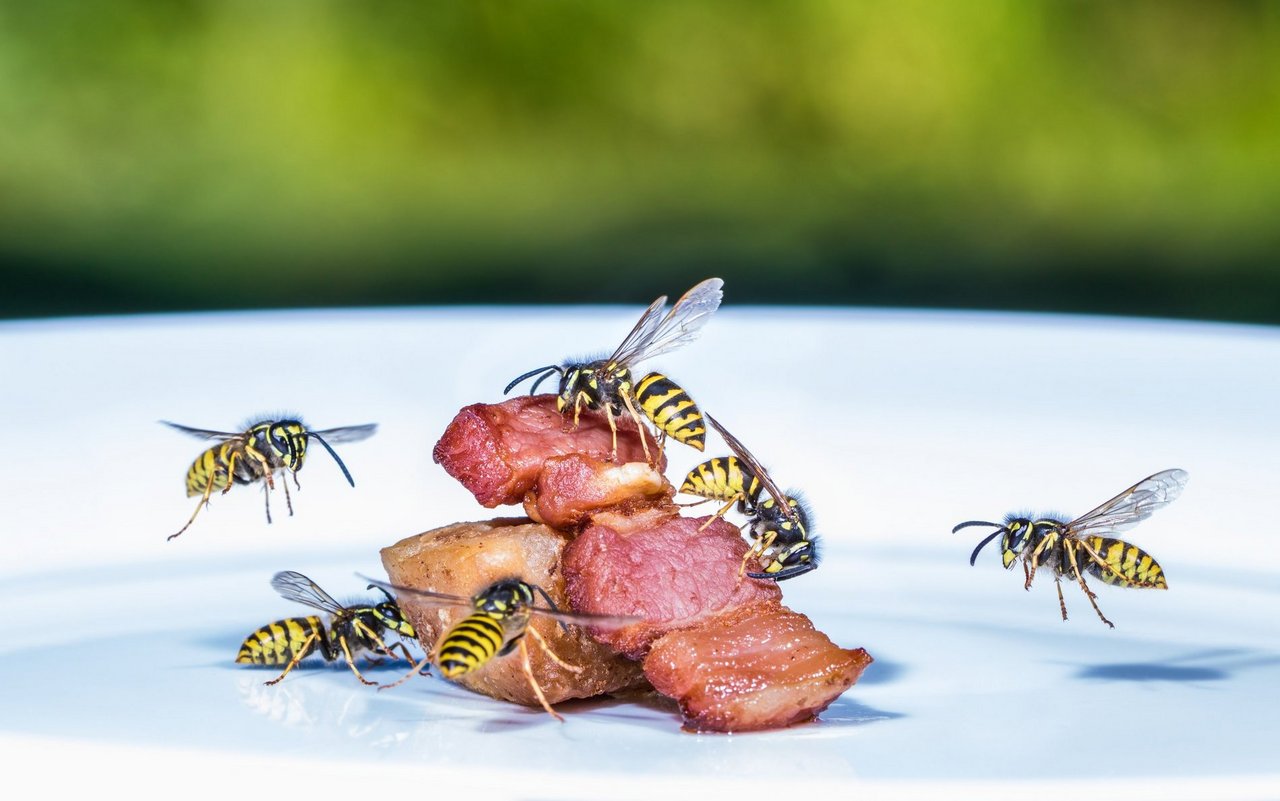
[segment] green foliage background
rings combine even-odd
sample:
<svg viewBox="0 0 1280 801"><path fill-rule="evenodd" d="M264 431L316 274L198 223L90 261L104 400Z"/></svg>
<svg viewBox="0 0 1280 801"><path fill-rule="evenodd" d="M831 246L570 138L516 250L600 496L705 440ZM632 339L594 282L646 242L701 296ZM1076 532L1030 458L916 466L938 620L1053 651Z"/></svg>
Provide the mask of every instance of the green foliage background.
<svg viewBox="0 0 1280 801"><path fill-rule="evenodd" d="M1261 2L1052 2L1032 0L789 2L392 2L201 0L99 2L4 0L0 10L0 315L390 303L643 301L722 274L735 302L836 303L1076 310L1279 322L1280 232L1280 5Z"/></svg>

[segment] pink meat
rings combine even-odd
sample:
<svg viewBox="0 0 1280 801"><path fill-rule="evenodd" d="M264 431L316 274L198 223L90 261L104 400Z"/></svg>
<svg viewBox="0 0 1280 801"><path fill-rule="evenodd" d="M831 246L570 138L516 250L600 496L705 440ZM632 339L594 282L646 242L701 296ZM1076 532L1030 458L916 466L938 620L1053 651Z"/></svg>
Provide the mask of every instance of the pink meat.
<svg viewBox="0 0 1280 801"><path fill-rule="evenodd" d="M708 518L678 517L673 506L628 514L605 512L594 515L592 522L563 551L562 566L569 601L576 611L597 614L642 616L646 622L595 634L596 638L631 658L642 658L653 641L674 629L692 626L703 620L753 602L779 599L782 595L776 583L740 576L738 571L748 547L737 528L719 519L699 533L699 528Z"/></svg>
<svg viewBox="0 0 1280 801"><path fill-rule="evenodd" d="M738 607L689 629L671 632L654 643L643 665L646 676L658 692L678 700L687 727L699 731L732 732L780 728L812 719L855 683L872 659L864 649L841 649L815 628L806 616L789 610L773 599Z"/></svg>
<svg viewBox="0 0 1280 801"><path fill-rule="evenodd" d="M536 482L545 461L550 457L578 453L606 460L611 456L611 433L605 414L583 410L577 430L572 430L572 417L566 418L556 410L556 399L554 395L519 396L499 404L474 404L463 408L455 417L434 447L433 458L452 476L459 481L487 508L520 502ZM648 436L650 452L658 452L647 430L641 435L630 416L615 419L618 431L617 463L645 460L640 436ZM665 458L659 457L658 470L665 468Z"/></svg>
<svg viewBox="0 0 1280 801"><path fill-rule="evenodd" d="M553 457L546 461L534 487L524 499L526 513L535 520L560 529L575 529L587 522L591 516L607 509L634 512L647 507L662 506L670 507L675 490L660 471L643 462L615 464L581 454L572 454L567 456Z"/></svg>

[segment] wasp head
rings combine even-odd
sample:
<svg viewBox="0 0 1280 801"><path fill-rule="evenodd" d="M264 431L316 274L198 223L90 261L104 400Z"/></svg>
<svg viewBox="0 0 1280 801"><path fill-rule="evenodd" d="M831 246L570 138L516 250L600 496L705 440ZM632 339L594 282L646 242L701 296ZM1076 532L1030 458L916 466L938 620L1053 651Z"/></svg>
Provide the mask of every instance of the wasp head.
<svg viewBox="0 0 1280 801"><path fill-rule="evenodd" d="M520 613L533 604L534 598L534 590L532 586L518 579L503 579L491 585L473 597L473 606L478 611L500 617L505 617Z"/></svg>
<svg viewBox="0 0 1280 801"><path fill-rule="evenodd" d="M387 628L399 634L409 638L416 638L416 632L411 623L406 619L397 603L390 601L378 604L372 610L374 616Z"/></svg>
<svg viewBox="0 0 1280 801"><path fill-rule="evenodd" d="M816 569L819 563L819 555L818 538L796 541L781 549L765 567L761 573L748 573L753 578L764 578L780 581L798 576Z"/></svg>
<svg viewBox="0 0 1280 801"><path fill-rule="evenodd" d="M785 507L768 496L757 507L756 520L752 527L752 532L757 538L761 538L771 532L775 532L775 537L784 542L798 542L807 539L810 526L810 512L806 503L795 494L788 492Z"/></svg>

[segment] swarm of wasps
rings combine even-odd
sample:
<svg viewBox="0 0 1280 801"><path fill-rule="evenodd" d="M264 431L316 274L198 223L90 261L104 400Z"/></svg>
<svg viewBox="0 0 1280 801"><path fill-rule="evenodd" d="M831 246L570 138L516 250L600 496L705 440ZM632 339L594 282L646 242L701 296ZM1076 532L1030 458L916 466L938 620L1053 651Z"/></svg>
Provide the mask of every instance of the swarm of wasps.
<svg viewBox="0 0 1280 801"><path fill-rule="evenodd" d="M819 564L819 539L812 531L810 510L797 491L780 489L760 461L714 417L701 411L687 391L666 375L653 370L636 378L639 364L693 342L721 303L723 282L713 277L694 286L668 308L666 295L655 299L608 358L546 365L523 373L508 384L503 394L532 378L531 395L551 376L557 376L556 405L568 425L577 428L584 412L604 415L612 434L610 459L617 461L618 419L629 418L637 426L646 460L656 464L667 438L704 452L709 426L718 433L730 453L698 463L684 478L679 492L722 505L702 524L703 529L736 510L748 545L738 576L777 583L813 571ZM267 685L279 682L310 655L317 654L330 663L342 659L359 681L372 686L355 661L403 660L410 667L404 677L379 689L394 687L435 667L446 679L456 679L516 652L531 687L545 711L559 720L530 669L528 646L530 638L554 662L573 673L580 669L559 658L530 622L538 616L565 626L584 624L605 628L634 624L636 618L571 613L558 608L546 591L517 577L500 580L466 597L421 590L369 579L367 589L381 591L385 598L341 604L303 574L288 571L276 574L271 583L282 597L328 614L285 618L258 628L243 640L236 662L283 668ZM1041 567L1055 579L1062 619L1068 619L1062 580L1077 583L1102 622L1114 627L1101 610L1085 576L1121 587L1167 589L1163 569L1148 552L1117 537L1178 497L1189 476L1184 470L1172 469L1154 474L1083 515L1067 521L1054 516L1008 515L1002 523L969 520L952 528L992 527L970 556L972 566L984 547L999 537L1004 568L1022 564L1027 590ZM294 514L287 480L297 481L311 439L322 444L353 488L355 480L331 445L356 442L374 434L376 423L312 430L294 416L250 420L238 433L200 429L163 421L167 426L214 443L198 455L185 475L187 496L200 496L194 513L172 539L189 529L216 489L224 494L236 485L262 484L270 524L270 496L279 478L290 515ZM415 659L403 641L417 636L397 602L403 596L417 603L466 611L423 657Z"/></svg>

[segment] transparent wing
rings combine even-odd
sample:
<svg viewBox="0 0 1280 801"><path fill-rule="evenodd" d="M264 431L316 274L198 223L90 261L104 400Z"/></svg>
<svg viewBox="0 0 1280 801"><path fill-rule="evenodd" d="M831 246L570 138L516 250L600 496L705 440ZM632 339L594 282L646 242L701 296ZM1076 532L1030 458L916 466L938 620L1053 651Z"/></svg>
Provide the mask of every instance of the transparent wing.
<svg viewBox="0 0 1280 801"><path fill-rule="evenodd" d="M366 439L376 433L377 423L352 426L347 426L308 432L321 437L331 444L336 444L354 442Z"/></svg>
<svg viewBox="0 0 1280 801"><path fill-rule="evenodd" d="M650 306L631 332L610 358L609 362L630 365L669 352L694 340L721 303L723 282L721 278L710 278L699 283L686 292L664 316L665 296L661 297Z"/></svg>
<svg viewBox="0 0 1280 801"><path fill-rule="evenodd" d="M743 444L710 415L704 412L703 415L724 439L733 453L752 470L770 496L789 519L795 521L795 514L786 500L786 496L774 483L766 470L746 448Z"/></svg>
<svg viewBox="0 0 1280 801"><path fill-rule="evenodd" d="M337 601L307 577L295 571L283 571L274 575L270 584L285 599L328 612L337 613L344 611L344 606Z"/></svg>
<svg viewBox="0 0 1280 801"><path fill-rule="evenodd" d="M177 430L200 439L217 439L221 440L240 439L244 438L244 432L226 432L194 428L174 423L169 421L161 420L159 422Z"/></svg>
<svg viewBox="0 0 1280 801"><path fill-rule="evenodd" d="M1070 537L1103 532L1117 532L1129 529L1170 503L1179 496L1189 477L1186 471L1179 469L1170 469L1155 474L1141 481L1094 509L1068 523L1067 530Z"/></svg>
<svg viewBox="0 0 1280 801"><path fill-rule="evenodd" d="M416 601L442 606L464 606L469 608L474 605L472 598L412 588L370 578L357 574L361 579L392 593L397 597L406 596ZM593 614L565 612L532 605L529 609L531 614L541 615L558 621L600 627L619 627L641 622L643 618L632 616L597 615Z"/></svg>

